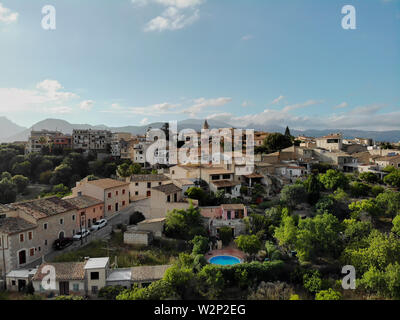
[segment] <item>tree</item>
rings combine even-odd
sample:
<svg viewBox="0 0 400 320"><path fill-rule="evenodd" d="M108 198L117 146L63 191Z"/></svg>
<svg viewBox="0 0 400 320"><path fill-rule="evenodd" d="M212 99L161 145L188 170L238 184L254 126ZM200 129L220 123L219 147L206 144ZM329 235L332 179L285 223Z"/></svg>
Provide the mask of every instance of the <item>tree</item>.
<svg viewBox="0 0 400 320"><path fill-rule="evenodd" d="M358 221L355 219L345 219L342 223L344 230L344 235L347 241L354 242L360 241L365 238L370 234L372 230L372 226L371 222L367 221Z"/></svg>
<svg viewBox="0 0 400 320"><path fill-rule="evenodd" d="M249 254L250 255L254 255L259 251L261 247L261 243L259 239L256 235L240 235L235 241L239 249Z"/></svg>
<svg viewBox="0 0 400 320"><path fill-rule="evenodd" d="M280 259L280 253L277 247L270 241L266 241L265 245L265 249L267 254L267 259L268 257L269 261L278 260Z"/></svg>
<svg viewBox="0 0 400 320"><path fill-rule="evenodd" d="M293 185L286 185L282 190L280 195L280 199L290 207L293 208L298 204L302 203L303 202L307 199L307 194L305 188L302 184L297 184Z"/></svg>
<svg viewBox="0 0 400 320"><path fill-rule="evenodd" d="M393 219L392 224L393 222L393 227L391 231L399 236L400 236L400 215L398 215Z"/></svg>
<svg viewBox="0 0 400 320"><path fill-rule="evenodd" d="M229 245L233 237L232 230L232 228L228 227L221 227L219 230L219 238L225 246Z"/></svg>
<svg viewBox="0 0 400 320"><path fill-rule="evenodd" d="M7 179L3 179L1 180L0 181L0 203L2 204L6 204L15 202L17 194L17 186L10 181L12 180Z"/></svg>
<svg viewBox="0 0 400 320"><path fill-rule="evenodd" d="M179 210L175 209L167 213L165 225L165 231L168 236L175 238L187 240L191 240L194 236L199 235L206 235L206 231L203 224L203 220L198 208L196 208L191 204L187 210Z"/></svg>
<svg viewBox="0 0 400 320"><path fill-rule="evenodd" d="M61 164L60 166L56 167L50 180L50 183L54 185L60 184L69 185L72 174L72 170L71 167L65 164Z"/></svg>
<svg viewBox="0 0 400 320"><path fill-rule="evenodd" d="M21 175L15 175L11 180L11 182L17 186L17 189L18 193L22 193L25 192L26 189L29 184L29 179Z"/></svg>
<svg viewBox="0 0 400 320"><path fill-rule="evenodd" d="M308 272L303 275L303 282L304 288L308 290L310 293L314 293L314 294L320 291L322 287L322 281L320 272L318 270L314 270Z"/></svg>
<svg viewBox="0 0 400 320"><path fill-rule="evenodd" d="M201 188L197 187L191 187L190 189L189 187L185 193L186 196L190 199L198 200L201 205L203 205L207 197L207 195L205 191Z"/></svg>
<svg viewBox="0 0 400 320"><path fill-rule="evenodd" d="M329 290L322 290L317 293L316 296L315 300L341 300L342 295L341 294L340 292L336 291L335 291L331 288L327 289Z"/></svg>
<svg viewBox="0 0 400 320"><path fill-rule="evenodd" d="M334 199L330 196L324 196L316 203L315 208L318 214L331 213L332 213L335 203Z"/></svg>
<svg viewBox="0 0 400 320"><path fill-rule="evenodd" d="M377 175L372 172L362 172L364 173L360 173L359 178L363 181L369 183L374 184L380 181Z"/></svg>
<svg viewBox="0 0 400 320"><path fill-rule="evenodd" d="M120 293L116 298L116 300L164 300L176 298L176 293L174 290L172 285L168 282L164 280L160 280L152 283L147 287L143 288L134 288L131 290L126 290Z"/></svg>
<svg viewBox="0 0 400 320"><path fill-rule="evenodd" d="M117 167L117 171L116 172L118 176L124 178L129 177L131 176L131 172L130 167L128 163L123 163Z"/></svg>
<svg viewBox="0 0 400 320"><path fill-rule="evenodd" d="M116 300L117 296L122 293L125 289L123 286L118 285L116 286L106 286L100 289L99 292L98 297L103 298L104 298L107 300Z"/></svg>
<svg viewBox="0 0 400 320"><path fill-rule="evenodd" d="M400 193L390 190L388 190L382 193L381 193L376 197L376 201L377 205L383 209L385 214L390 217L394 217L398 214L400 214Z"/></svg>
<svg viewBox="0 0 400 320"><path fill-rule="evenodd" d="M292 138L292 135L291 135L289 127L287 126L285 130L285 134L283 134L287 137Z"/></svg>
<svg viewBox="0 0 400 320"><path fill-rule="evenodd" d="M299 221L297 235L295 244L295 248L298 253L298 256L301 261L309 261L318 256L330 256L335 257L339 255L341 251L341 245L339 235L342 229L342 227L337 218L331 214L324 214L315 216L314 218L307 218Z"/></svg>
<svg viewBox="0 0 400 320"><path fill-rule="evenodd" d="M310 174L304 182L304 185L306 189L308 195L308 199L309 203L313 205L319 200L320 196L321 187L321 183L318 179L318 171L314 170L313 170L311 176Z"/></svg>
<svg viewBox="0 0 400 320"><path fill-rule="evenodd" d="M363 197L367 197L369 194L371 190L371 188L368 184L362 183L355 181L350 184L350 192L352 197L358 198Z"/></svg>
<svg viewBox="0 0 400 320"><path fill-rule="evenodd" d="M319 178L321 182L327 190L333 190L333 191L339 188L346 189L348 185L348 181L345 175L341 172L336 170L330 169L324 174L320 174Z"/></svg>
<svg viewBox="0 0 400 320"><path fill-rule="evenodd" d="M27 176L31 176L31 164L29 161L25 161L21 163L17 163L13 166L12 171L14 175L20 175Z"/></svg>
<svg viewBox="0 0 400 320"><path fill-rule="evenodd" d="M400 169L396 169L384 177L384 182L387 184L397 188L400 188Z"/></svg>
<svg viewBox="0 0 400 320"><path fill-rule="evenodd" d="M286 136L280 133L273 133L269 135L268 135L264 141L263 143L263 147L267 153L272 153L289 147L293 145L292 144L291 137Z"/></svg>
<svg viewBox="0 0 400 320"><path fill-rule="evenodd" d="M199 254L205 254L209 249L209 245L208 247L209 241L210 240L206 237L202 236L195 236L191 241L191 242L193 245L192 254L196 255Z"/></svg>
<svg viewBox="0 0 400 320"><path fill-rule="evenodd" d="M132 163L134 164L130 165L129 169L131 174L140 174L142 172L142 168L140 164L136 163Z"/></svg>
<svg viewBox="0 0 400 320"><path fill-rule="evenodd" d="M364 200L353 202L349 205L349 208L352 212L351 216L353 217L351 218L359 218L362 213L366 213L373 217L377 217L382 213L382 209L377 203L375 199L364 199Z"/></svg>
<svg viewBox="0 0 400 320"><path fill-rule="evenodd" d="M274 237L278 240L279 245L286 247L287 249L291 249L294 247L297 237L297 229L294 218L291 216L285 215L282 217L282 221L280 225L280 226L275 229Z"/></svg>
<svg viewBox="0 0 400 320"><path fill-rule="evenodd" d="M219 266L210 264L208 264L202 268L198 275L199 279L198 284L199 284L198 289L201 295L209 299L216 299L220 296L223 291L225 285L225 281L222 273Z"/></svg>

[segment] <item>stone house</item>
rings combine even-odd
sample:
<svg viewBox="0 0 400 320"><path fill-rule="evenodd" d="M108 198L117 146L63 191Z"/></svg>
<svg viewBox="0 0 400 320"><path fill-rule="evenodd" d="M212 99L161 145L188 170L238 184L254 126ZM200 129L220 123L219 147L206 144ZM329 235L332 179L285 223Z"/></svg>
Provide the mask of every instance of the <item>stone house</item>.
<svg viewBox="0 0 400 320"><path fill-rule="evenodd" d="M127 179L129 183L130 196L133 201L136 200L151 197L151 189L154 187L169 183L171 182L169 178L162 174L136 174Z"/></svg>
<svg viewBox="0 0 400 320"><path fill-rule="evenodd" d="M87 229L91 227L93 223L104 218L104 205L103 201L97 199L89 196L82 195L76 197L68 198L64 198L64 200L77 208L78 214L78 218L76 219L77 225L77 230L80 230L82 227Z"/></svg>
<svg viewBox="0 0 400 320"><path fill-rule="evenodd" d="M45 263L41 264L32 280L33 286L36 293L46 295L52 294L57 295L85 295L86 293L85 266L85 262L64 262L62 263ZM45 281L51 277L53 270L55 273L55 287L51 288L45 287L51 283L43 283L43 279Z"/></svg>
<svg viewBox="0 0 400 320"><path fill-rule="evenodd" d="M104 202L104 216L107 218L113 215L117 212L125 208L129 205L130 200L129 191L129 183L111 179L102 179L90 181L86 178L76 183L76 187L72 189L72 197L75 197L84 195L89 196Z"/></svg>
<svg viewBox="0 0 400 320"><path fill-rule="evenodd" d="M45 198L11 204L5 218L0 219L0 235L2 244L5 248L4 252L6 272L16 268L21 268L40 259L45 255L53 250L52 245L56 239L73 236L77 229L77 212L76 207L65 201L56 197ZM0 255L0 263L3 267L3 255Z"/></svg>
<svg viewBox="0 0 400 320"><path fill-rule="evenodd" d="M106 281L108 276L110 264L109 263L109 257L103 258L91 258L85 263L84 269L86 274L87 284L87 291L88 295L97 295L99 290L105 286L106 286Z"/></svg>

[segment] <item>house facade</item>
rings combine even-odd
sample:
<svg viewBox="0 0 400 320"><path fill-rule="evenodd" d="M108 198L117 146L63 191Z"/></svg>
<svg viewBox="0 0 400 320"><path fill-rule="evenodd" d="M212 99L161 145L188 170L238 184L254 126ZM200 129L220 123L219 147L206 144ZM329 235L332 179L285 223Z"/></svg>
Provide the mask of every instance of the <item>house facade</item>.
<svg viewBox="0 0 400 320"><path fill-rule="evenodd" d="M122 210L128 206L130 201L129 190L129 183L111 179L103 179L90 181L86 178L76 183L76 187L72 189L72 197L76 197L84 195L100 200L104 203L104 217L107 218Z"/></svg>

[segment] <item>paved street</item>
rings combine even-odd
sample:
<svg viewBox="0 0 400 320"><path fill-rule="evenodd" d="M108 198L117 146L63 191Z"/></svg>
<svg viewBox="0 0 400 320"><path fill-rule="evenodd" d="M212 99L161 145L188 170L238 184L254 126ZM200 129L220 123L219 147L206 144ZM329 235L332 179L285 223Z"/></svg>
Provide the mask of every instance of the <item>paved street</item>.
<svg viewBox="0 0 400 320"><path fill-rule="evenodd" d="M44 261L52 261L56 257L61 254L75 250L84 247L94 240L105 239L109 239L112 229L116 227L118 224L122 223L129 224L129 217L134 211L133 204L130 204L128 207L115 214L115 215L107 219L108 221L107 226L97 231L91 231L90 235L83 239L83 243L80 241L76 241L70 246L62 250L58 251L53 251L44 256ZM42 260L40 259L28 265L26 265L21 269L32 268L41 264Z"/></svg>

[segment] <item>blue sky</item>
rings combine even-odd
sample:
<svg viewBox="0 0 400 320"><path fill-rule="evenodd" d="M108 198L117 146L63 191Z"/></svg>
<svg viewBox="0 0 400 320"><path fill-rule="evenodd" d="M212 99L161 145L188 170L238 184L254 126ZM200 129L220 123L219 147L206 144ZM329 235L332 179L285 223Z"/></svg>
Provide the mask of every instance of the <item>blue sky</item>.
<svg viewBox="0 0 400 320"><path fill-rule="evenodd" d="M352 128L376 130L400 129L400 0L359 0L355 1L317 0L119 0L34 0L0 0L0 116L6 116L20 125L29 126L44 118L60 118L75 123L105 124L112 126L136 125L159 121L199 118L219 119L238 126L258 124L289 126L300 129L311 128ZM344 30L341 25L342 7L349 4L356 8L357 30ZM46 31L41 26L43 5L53 5L56 10L56 30Z"/></svg>

